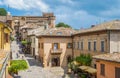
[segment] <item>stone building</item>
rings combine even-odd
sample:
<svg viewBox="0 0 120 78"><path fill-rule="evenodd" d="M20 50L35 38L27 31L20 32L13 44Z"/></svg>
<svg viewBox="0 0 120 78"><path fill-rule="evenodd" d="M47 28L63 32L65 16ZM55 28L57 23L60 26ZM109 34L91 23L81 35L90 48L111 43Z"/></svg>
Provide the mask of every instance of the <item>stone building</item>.
<svg viewBox="0 0 120 78"><path fill-rule="evenodd" d="M73 49L74 57L78 56L82 53L88 54L88 53L92 55L95 55L107 53L120 52L120 45L119 47L120 43L120 22L119 20L115 20L113 21L107 22L94 26L90 27L92 28L81 30L73 35L72 34L73 42ZM95 62L93 59L93 66L95 66L96 68Z"/></svg>
<svg viewBox="0 0 120 78"><path fill-rule="evenodd" d="M45 26L41 26L36 28L35 28L31 30L28 30L27 39L27 41L31 43L31 44L28 45L30 50L29 53L30 54L37 59L38 57L39 59L38 48L38 37L37 39L36 34L40 33L45 30L44 27Z"/></svg>
<svg viewBox="0 0 120 78"><path fill-rule="evenodd" d="M120 51L120 37L120 22L119 20L115 20L113 21L107 22L97 25L93 26L90 28L82 30L80 30L76 32L72 32L68 31L71 29L65 29L59 28L61 29L55 28L48 30L41 32L43 33L38 33L41 35L37 35L39 39L39 44L38 42L39 49L39 53L41 61L42 60L45 67L50 66L54 66L54 64L51 64L55 62L53 61L58 61L55 65L60 66L66 66L67 64L67 60L65 60L70 54L66 54L68 53L72 53L72 56L69 57L76 57L80 55L82 53L88 54L88 53L92 55L96 55L109 53L120 52L119 49ZM68 49L66 44L68 43L73 46L72 48ZM93 59L92 66L96 67L96 63ZM63 34L63 31L67 33L69 32L69 36L65 34ZM54 50L54 46L56 48L57 45L57 50ZM56 34L52 33L55 32Z"/></svg>
<svg viewBox="0 0 120 78"><path fill-rule="evenodd" d="M10 48L10 35L12 31L11 27L4 21L5 22L1 21L0 22L0 78L6 78L8 74L8 70L7 72L8 68L7 64L9 64Z"/></svg>
<svg viewBox="0 0 120 78"><path fill-rule="evenodd" d="M111 53L116 52L120 52L120 46L119 48L120 42L120 22L119 20L115 20L113 21L107 22L94 26L90 27L92 28L81 30L73 35L73 44L75 45L74 47L74 51L78 53L79 52L81 52L86 53L86 52L90 53L94 52L93 54L97 53L101 52L99 53L107 52Z"/></svg>
<svg viewBox="0 0 120 78"><path fill-rule="evenodd" d="M19 35L18 33L20 32L20 27L28 25L29 26L45 26L45 29L46 27L47 29L46 24L48 24L48 28L52 28L55 27L55 17L53 13L43 13L42 16L13 16L12 19L12 27L15 31L12 33Z"/></svg>
<svg viewBox="0 0 120 78"><path fill-rule="evenodd" d="M120 53L115 52L117 53L112 53L104 54L93 56L94 59L96 59L97 73L97 78L120 78Z"/></svg>
<svg viewBox="0 0 120 78"><path fill-rule="evenodd" d="M51 28L53 29L49 29L37 34L37 36L39 40L38 39L39 43L38 41L39 53L40 59L43 64L44 67L51 67L58 66L62 66L62 67L67 65L67 64L71 59L73 54L72 49L72 40L71 36L75 31L73 29L69 28Z"/></svg>

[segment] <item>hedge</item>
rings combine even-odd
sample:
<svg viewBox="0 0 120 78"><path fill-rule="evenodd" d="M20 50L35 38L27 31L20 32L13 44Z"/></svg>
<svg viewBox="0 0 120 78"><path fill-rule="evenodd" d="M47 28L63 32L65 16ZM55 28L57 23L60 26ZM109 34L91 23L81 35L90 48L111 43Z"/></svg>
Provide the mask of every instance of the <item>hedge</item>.
<svg viewBox="0 0 120 78"><path fill-rule="evenodd" d="M27 69L28 67L27 62L24 60L12 60L10 63L10 68L9 66L8 71L11 75L11 73L16 74L18 73L18 71Z"/></svg>

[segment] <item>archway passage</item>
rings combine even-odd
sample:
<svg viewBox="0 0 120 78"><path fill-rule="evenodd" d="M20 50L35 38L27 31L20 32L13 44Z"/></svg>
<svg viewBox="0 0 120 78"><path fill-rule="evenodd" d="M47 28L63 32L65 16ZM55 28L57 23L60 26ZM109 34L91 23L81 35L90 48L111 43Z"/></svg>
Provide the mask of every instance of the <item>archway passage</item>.
<svg viewBox="0 0 120 78"><path fill-rule="evenodd" d="M56 66L60 66L60 58L59 57L55 57L53 58L52 59L52 67Z"/></svg>

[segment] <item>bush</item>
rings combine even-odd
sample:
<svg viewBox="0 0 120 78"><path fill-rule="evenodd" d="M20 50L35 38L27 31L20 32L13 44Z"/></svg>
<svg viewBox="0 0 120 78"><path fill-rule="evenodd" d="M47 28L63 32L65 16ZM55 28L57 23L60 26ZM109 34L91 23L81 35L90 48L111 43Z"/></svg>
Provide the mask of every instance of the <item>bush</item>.
<svg viewBox="0 0 120 78"><path fill-rule="evenodd" d="M22 44L25 45L29 42L26 41L21 41Z"/></svg>
<svg viewBox="0 0 120 78"><path fill-rule="evenodd" d="M87 75L83 74L82 73L81 78L86 78L86 76Z"/></svg>
<svg viewBox="0 0 120 78"><path fill-rule="evenodd" d="M24 60L12 60L10 63L11 66L8 68L8 72L11 74L14 73L12 74L17 74L18 72L18 71L27 69L28 67L27 62Z"/></svg>
<svg viewBox="0 0 120 78"><path fill-rule="evenodd" d="M15 40L14 37L10 37L10 40L13 41Z"/></svg>
<svg viewBox="0 0 120 78"><path fill-rule="evenodd" d="M76 59L75 60L83 65L85 65L90 66L92 61L92 58L90 54L81 54L80 56L76 57Z"/></svg>
<svg viewBox="0 0 120 78"><path fill-rule="evenodd" d="M20 42L24 45L29 44L30 44L32 43L24 40Z"/></svg>

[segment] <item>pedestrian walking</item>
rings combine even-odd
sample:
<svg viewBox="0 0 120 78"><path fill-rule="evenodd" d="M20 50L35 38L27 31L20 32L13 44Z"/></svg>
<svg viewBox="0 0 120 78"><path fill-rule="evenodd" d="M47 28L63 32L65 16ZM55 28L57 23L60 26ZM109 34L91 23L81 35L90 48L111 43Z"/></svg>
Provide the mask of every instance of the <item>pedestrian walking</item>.
<svg viewBox="0 0 120 78"><path fill-rule="evenodd" d="M16 53L17 59L19 57L18 53Z"/></svg>
<svg viewBox="0 0 120 78"><path fill-rule="evenodd" d="M24 56L22 56L22 59L24 59Z"/></svg>

